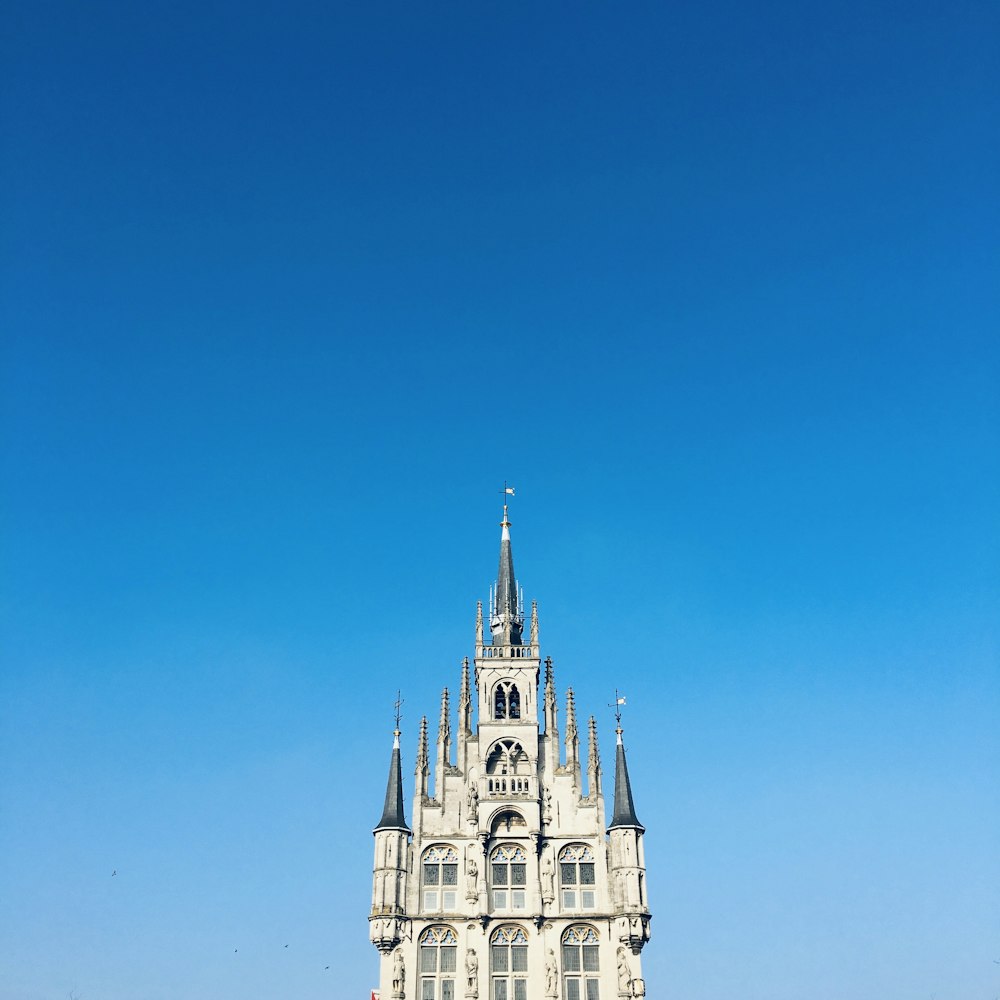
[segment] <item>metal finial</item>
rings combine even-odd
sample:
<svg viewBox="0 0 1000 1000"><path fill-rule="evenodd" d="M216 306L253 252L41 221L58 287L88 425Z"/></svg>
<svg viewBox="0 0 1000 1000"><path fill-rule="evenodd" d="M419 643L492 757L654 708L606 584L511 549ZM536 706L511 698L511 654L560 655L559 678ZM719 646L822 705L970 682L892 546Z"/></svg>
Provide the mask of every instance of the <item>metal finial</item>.
<svg viewBox="0 0 1000 1000"><path fill-rule="evenodd" d="M515 496L515 490L513 487L509 487L505 479L503 490L500 491L504 498L503 511L503 520L502 524L505 525L508 523L508 509L507 496Z"/></svg>
<svg viewBox="0 0 1000 1000"><path fill-rule="evenodd" d="M609 706L615 708L615 715L617 731L621 732L621 706L626 705L626 700L625 696L620 696L618 689L615 689L615 702Z"/></svg>
<svg viewBox="0 0 1000 1000"><path fill-rule="evenodd" d="M397 697L394 703L395 715L395 730L399 732L402 715L401 714L401 709L403 702L401 698L401 692L397 689Z"/></svg>

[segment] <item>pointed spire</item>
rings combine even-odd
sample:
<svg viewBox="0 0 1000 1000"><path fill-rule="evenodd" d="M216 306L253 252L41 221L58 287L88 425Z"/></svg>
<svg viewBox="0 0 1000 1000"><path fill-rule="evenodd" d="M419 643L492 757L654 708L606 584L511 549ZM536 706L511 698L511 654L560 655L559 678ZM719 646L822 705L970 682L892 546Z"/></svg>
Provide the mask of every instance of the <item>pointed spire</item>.
<svg viewBox="0 0 1000 1000"><path fill-rule="evenodd" d="M588 766L588 770L593 774L600 774L601 769L600 765L598 741L597 726L596 721L594 716L590 716L588 724L589 747Z"/></svg>
<svg viewBox="0 0 1000 1000"><path fill-rule="evenodd" d="M418 776L422 774L426 776L429 769L427 726L427 720L425 715L421 719L418 740L418 746L415 772Z"/></svg>
<svg viewBox="0 0 1000 1000"><path fill-rule="evenodd" d="M523 617L520 607L514 570L510 537L507 502L504 502L500 555L497 582L491 612L491 629L494 645L520 645L522 641Z"/></svg>
<svg viewBox="0 0 1000 1000"><path fill-rule="evenodd" d="M554 671L551 657L547 657L545 661L545 673L543 706L546 735L557 739L558 732L556 696L554 682ZM555 751L558 755L558 747ZM559 761L555 760L557 766Z"/></svg>
<svg viewBox="0 0 1000 1000"><path fill-rule="evenodd" d="M392 829L410 832L405 820L403 800L400 748L400 731L397 727L394 731L394 738L383 813L375 831Z"/></svg>
<svg viewBox="0 0 1000 1000"><path fill-rule="evenodd" d="M567 691L566 724L566 739L567 743L577 740L578 734L575 711L575 696L571 686Z"/></svg>
<svg viewBox="0 0 1000 1000"><path fill-rule="evenodd" d="M533 600L531 607L530 630L530 638L529 640L531 645L538 645L538 624L537 601Z"/></svg>
<svg viewBox="0 0 1000 1000"><path fill-rule="evenodd" d="M483 605L481 600L477 602L476 627L476 643L477 647L482 647L484 640ZM477 652L477 656L480 654Z"/></svg>
<svg viewBox="0 0 1000 1000"><path fill-rule="evenodd" d="M440 717L439 722L438 743L447 746L450 742L451 733L450 722L449 692L446 686L442 692Z"/></svg>
<svg viewBox="0 0 1000 1000"><path fill-rule="evenodd" d="M616 730L616 762L614 808L613 817L608 830L620 827L629 827L644 831L636 816L635 812L622 737L623 731L620 724Z"/></svg>
<svg viewBox="0 0 1000 1000"><path fill-rule="evenodd" d="M469 665L469 660L466 656L463 661L459 703L459 736L471 734L472 701L471 696Z"/></svg>

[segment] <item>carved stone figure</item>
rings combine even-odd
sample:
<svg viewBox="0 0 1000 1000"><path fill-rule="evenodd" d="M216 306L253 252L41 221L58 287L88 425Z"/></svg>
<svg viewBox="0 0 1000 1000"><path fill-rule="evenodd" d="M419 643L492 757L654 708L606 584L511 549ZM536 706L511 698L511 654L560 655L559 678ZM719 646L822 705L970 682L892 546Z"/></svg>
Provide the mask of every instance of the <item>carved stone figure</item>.
<svg viewBox="0 0 1000 1000"><path fill-rule="evenodd" d="M542 896L544 901L551 902L555 899L554 890L554 868L552 860L550 856L546 855L542 862L541 872L542 886Z"/></svg>
<svg viewBox="0 0 1000 1000"><path fill-rule="evenodd" d="M475 781L470 781L468 789L467 798L468 812L467 817L470 822L474 823L478 822L478 807L479 795L477 785Z"/></svg>
<svg viewBox="0 0 1000 1000"><path fill-rule="evenodd" d="M465 996L471 1000L478 997L478 974L479 962L475 949L469 948L466 954L465 964L467 981Z"/></svg>
<svg viewBox="0 0 1000 1000"><path fill-rule="evenodd" d="M556 998L558 994L558 972L555 955L553 950L549 949L545 965L546 998Z"/></svg>
<svg viewBox="0 0 1000 1000"><path fill-rule="evenodd" d="M544 794L542 819L545 824L552 824L553 816L553 812L552 793L550 789L546 787Z"/></svg>
<svg viewBox="0 0 1000 1000"><path fill-rule="evenodd" d="M470 901L476 901L478 894L478 887L477 883L478 877L478 867L474 857L470 856L467 860L466 865L466 898Z"/></svg>
<svg viewBox="0 0 1000 1000"><path fill-rule="evenodd" d="M399 998L405 998L405 969L404 960L401 948L397 948L394 953L392 987L394 997Z"/></svg>
<svg viewBox="0 0 1000 1000"><path fill-rule="evenodd" d="M618 947L617 954L618 991L619 997L631 997L632 993L632 979L627 957L624 947Z"/></svg>

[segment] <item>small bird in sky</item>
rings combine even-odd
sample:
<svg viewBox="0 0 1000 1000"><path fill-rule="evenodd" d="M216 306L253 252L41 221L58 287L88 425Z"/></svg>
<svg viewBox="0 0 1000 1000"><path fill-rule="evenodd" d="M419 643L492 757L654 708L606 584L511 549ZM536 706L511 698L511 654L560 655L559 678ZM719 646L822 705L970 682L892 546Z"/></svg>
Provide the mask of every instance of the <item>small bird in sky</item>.
<svg viewBox="0 0 1000 1000"><path fill-rule="evenodd" d="M285 944L284 947L285 948L287 949L289 946L288 944Z"/></svg>
<svg viewBox="0 0 1000 1000"><path fill-rule="evenodd" d="M117 875L117 870L113 870L112 874L112 878L113 877Z"/></svg>
<svg viewBox="0 0 1000 1000"><path fill-rule="evenodd" d="M325 970L329 970L330 966L327 966L326 965Z"/></svg>

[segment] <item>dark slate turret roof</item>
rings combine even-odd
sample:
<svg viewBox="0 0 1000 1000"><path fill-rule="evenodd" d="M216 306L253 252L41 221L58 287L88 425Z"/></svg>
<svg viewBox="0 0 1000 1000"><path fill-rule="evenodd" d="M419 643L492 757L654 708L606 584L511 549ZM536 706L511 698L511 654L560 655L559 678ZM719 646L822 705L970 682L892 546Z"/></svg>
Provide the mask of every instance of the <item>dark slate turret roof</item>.
<svg viewBox="0 0 1000 1000"><path fill-rule="evenodd" d="M608 830L618 827L629 827L644 830L636 817L630 784L624 748L621 738L621 731L619 728L616 750L615 788L613 817Z"/></svg>
<svg viewBox="0 0 1000 1000"><path fill-rule="evenodd" d="M507 518L507 509L505 504L501 540L500 557L491 628L495 637L493 642L520 644L522 636L522 621L519 616L517 586L514 571L511 541L509 532L510 524Z"/></svg>
<svg viewBox="0 0 1000 1000"><path fill-rule="evenodd" d="M502 534L496 594L496 615L508 614L512 619L517 613L517 596L511 544L508 530L503 530ZM509 527L505 521L505 529Z"/></svg>
<svg viewBox="0 0 1000 1000"><path fill-rule="evenodd" d="M410 832L405 820L404 812L399 741L398 731L395 736L390 765L383 814L374 832L389 829L395 829Z"/></svg>

